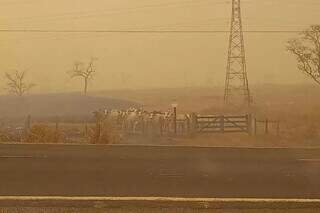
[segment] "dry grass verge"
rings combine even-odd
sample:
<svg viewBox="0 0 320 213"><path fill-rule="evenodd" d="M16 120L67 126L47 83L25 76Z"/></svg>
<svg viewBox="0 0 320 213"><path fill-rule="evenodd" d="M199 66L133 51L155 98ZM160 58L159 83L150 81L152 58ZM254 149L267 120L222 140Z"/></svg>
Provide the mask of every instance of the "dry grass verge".
<svg viewBox="0 0 320 213"><path fill-rule="evenodd" d="M0 213L285 213L319 213L320 209L272 209L230 209L225 210L219 209L197 209L175 208L117 208L107 209L85 208L29 208L1 208Z"/></svg>

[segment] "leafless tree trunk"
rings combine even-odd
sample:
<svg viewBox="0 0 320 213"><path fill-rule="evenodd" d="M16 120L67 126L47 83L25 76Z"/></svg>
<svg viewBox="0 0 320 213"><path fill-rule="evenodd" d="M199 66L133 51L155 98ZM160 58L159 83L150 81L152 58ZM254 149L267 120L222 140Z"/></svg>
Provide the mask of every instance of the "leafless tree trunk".
<svg viewBox="0 0 320 213"><path fill-rule="evenodd" d="M84 81L84 94L87 95L88 87L88 78L85 78Z"/></svg>
<svg viewBox="0 0 320 213"><path fill-rule="evenodd" d="M5 73L5 77L7 81L7 88L8 92L21 97L26 93L30 91L35 85L36 84L31 83L27 83L25 79L26 75L26 71L20 71L16 70L15 72L11 74L9 73Z"/></svg>
<svg viewBox="0 0 320 213"><path fill-rule="evenodd" d="M290 40L288 43L287 50L295 55L297 59L298 63L298 69L313 79L316 83L320 85L320 25L315 25L301 33L301 35L299 38Z"/></svg>
<svg viewBox="0 0 320 213"><path fill-rule="evenodd" d="M83 78L84 84L84 94L87 95L88 89L88 85L89 81L93 79L94 75L96 72L96 68L94 64L97 59L92 57L87 66L83 65L85 64L81 62L75 62L74 65L73 70L69 72L70 77L73 78Z"/></svg>

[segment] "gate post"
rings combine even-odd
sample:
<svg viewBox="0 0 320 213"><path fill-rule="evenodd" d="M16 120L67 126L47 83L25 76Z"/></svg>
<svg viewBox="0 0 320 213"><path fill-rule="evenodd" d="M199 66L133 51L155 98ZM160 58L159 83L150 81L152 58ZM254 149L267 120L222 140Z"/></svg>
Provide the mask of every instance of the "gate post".
<svg viewBox="0 0 320 213"><path fill-rule="evenodd" d="M254 134L257 135L257 119L255 117L254 122Z"/></svg>
<svg viewBox="0 0 320 213"><path fill-rule="evenodd" d="M198 132L198 118L196 114L194 113L192 113L191 116L191 133L193 134L197 132Z"/></svg>
<svg viewBox="0 0 320 213"><path fill-rule="evenodd" d="M270 120L266 119L265 124L265 134L269 134L269 121Z"/></svg>
<svg viewBox="0 0 320 213"><path fill-rule="evenodd" d="M223 114L221 117L220 115L220 129L221 133L224 133L225 131L225 124L224 120L225 118Z"/></svg>
<svg viewBox="0 0 320 213"><path fill-rule="evenodd" d="M178 108L174 107L174 123L173 121L174 125L174 134L177 135L177 109Z"/></svg>
<svg viewBox="0 0 320 213"><path fill-rule="evenodd" d="M250 136L252 133L252 118L251 114L247 114L246 117L247 127L247 131Z"/></svg>
<svg viewBox="0 0 320 213"><path fill-rule="evenodd" d="M85 137L89 136L88 135L88 124L86 120L85 122Z"/></svg>

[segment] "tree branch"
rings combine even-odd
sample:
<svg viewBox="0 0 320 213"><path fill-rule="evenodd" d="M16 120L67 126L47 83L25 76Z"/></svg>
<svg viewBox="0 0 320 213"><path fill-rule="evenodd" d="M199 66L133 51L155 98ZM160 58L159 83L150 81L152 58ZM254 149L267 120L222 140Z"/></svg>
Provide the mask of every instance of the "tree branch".
<svg viewBox="0 0 320 213"><path fill-rule="evenodd" d="M288 41L287 50L292 53L297 57L299 71L300 70L313 79L316 83L320 84L320 25L315 25L306 30L302 33L300 38Z"/></svg>

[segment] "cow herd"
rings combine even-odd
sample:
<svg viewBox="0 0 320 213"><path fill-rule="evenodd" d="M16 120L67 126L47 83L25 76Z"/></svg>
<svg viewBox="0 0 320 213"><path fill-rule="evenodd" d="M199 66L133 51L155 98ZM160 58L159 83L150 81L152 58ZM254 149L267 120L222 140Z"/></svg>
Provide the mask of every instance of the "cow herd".
<svg viewBox="0 0 320 213"><path fill-rule="evenodd" d="M160 111L155 111L149 112L145 110L137 108L130 108L126 110L111 109L113 110L100 110L95 112L95 115L98 120L110 123L111 124L116 127L123 132L127 133L138 134L160 134L160 135L180 132L181 133L189 131L192 119L192 115L186 114L175 114L174 110Z"/></svg>

